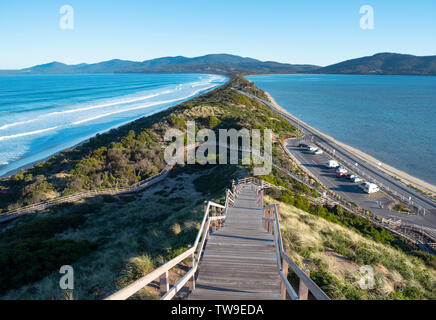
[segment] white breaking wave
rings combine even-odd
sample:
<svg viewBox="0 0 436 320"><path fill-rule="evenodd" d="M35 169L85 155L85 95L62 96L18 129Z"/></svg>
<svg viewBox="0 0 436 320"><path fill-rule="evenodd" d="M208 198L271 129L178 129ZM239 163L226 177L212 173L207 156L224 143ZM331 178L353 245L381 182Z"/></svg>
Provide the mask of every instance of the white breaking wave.
<svg viewBox="0 0 436 320"><path fill-rule="evenodd" d="M16 138L25 136L34 135L45 132L53 130L58 128L58 126L53 127L44 129L27 132L6 136L0 136L0 141L2 141Z"/></svg>
<svg viewBox="0 0 436 320"><path fill-rule="evenodd" d="M96 105L61 111L55 111L42 116L36 118L23 121L19 121L7 124L0 126L0 130L4 130L13 127L38 121L46 117L73 113L98 109L114 106L122 104L132 103L145 100L172 93L180 90L186 85L193 87L212 83L214 81L221 78L213 76L206 80L193 82L192 83L182 84L177 85L175 89L171 89L148 95L139 97L131 98L104 103ZM201 90L206 90L211 87L206 88ZM185 99L186 98L181 98L177 100ZM194 94L198 93L197 90ZM165 103L164 101L159 103Z"/></svg>
<svg viewBox="0 0 436 320"><path fill-rule="evenodd" d="M215 87L215 84L207 87L196 90L187 96L168 100L152 102L125 109L114 111L102 114L70 123L73 125L77 125L95 120L116 114L147 108L158 105L176 102L190 98L201 92ZM162 92L146 96L119 101L82 108L75 109L51 113L47 115L53 115L83 111L84 111L127 103L149 99L154 97L173 92L173 90L167 90ZM8 140L26 136L39 134L59 128L59 126L55 126L49 128L32 131L16 134L5 136L0 136L0 141ZM4 129L23 124L25 124L40 120L39 118L22 121L4 125L0 129Z"/></svg>
<svg viewBox="0 0 436 320"><path fill-rule="evenodd" d="M174 89L162 91L158 93L140 97L122 100L117 101L103 104L86 107L68 110L63 111L53 112L47 115L54 115L71 113L76 112L92 110L102 108L108 107L116 105L136 102L144 100L167 94L172 93L179 90L185 85L189 85L189 83L185 84L180 84ZM214 81L219 79L219 77L210 77L210 79L201 81L193 82L191 83L191 87L195 87L212 83ZM201 91L210 89L216 86L210 86L196 91L190 96L188 98L196 94ZM174 101L185 99L186 98L178 98L177 100L175 99ZM127 111L134 110L136 109L130 109Z"/></svg>
<svg viewBox="0 0 436 320"><path fill-rule="evenodd" d="M187 99L195 95L204 90L206 90L216 87L214 86L210 86L208 87L200 89L202 90L197 90L195 91L191 94L185 97L178 98L169 100L153 102L146 104L144 104L130 108L125 109L111 112L103 114L89 118L77 121L71 124L76 125L95 120L116 114L132 111L150 107L162 104L170 103L179 101Z"/></svg>
<svg viewBox="0 0 436 320"><path fill-rule="evenodd" d="M76 112L93 110L117 105L136 102L149 99L155 97L165 94L171 93L174 91L172 90L167 90L158 93L140 97L122 100L96 105L74 109L49 113L48 116L49 116L72 113Z"/></svg>
<svg viewBox="0 0 436 320"><path fill-rule="evenodd" d="M168 83L161 87L153 88L111 98L92 99L91 101L86 101L57 105L53 101L54 110L42 111L29 109L24 113L14 115L10 118L0 118L0 174L4 174L30 161L41 158L47 154L57 151L73 142L73 138L86 138L91 130L104 132L118 122L123 122L134 117L139 117L187 100L202 92L215 88L225 81L225 77L209 76L205 78L197 78L185 83ZM75 136L63 136L63 130L67 131L71 129ZM85 123L83 131L80 127L82 123ZM104 117L109 117L100 120L96 120ZM97 128L93 128L95 122ZM105 124L106 120L110 125ZM45 137L41 141L40 137ZM54 145L61 141L62 143Z"/></svg>
<svg viewBox="0 0 436 320"><path fill-rule="evenodd" d="M0 127L0 130L2 130L15 126L19 125L24 124L30 123L35 121L38 119L30 119L32 120L20 121L8 124L6 124Z"/></svg>
<svg viewBox="0 0 436 320"><path fill-rule="evenodd" d="M69 110L59 111L52 112L46 115L37 118L24 121L20 121L0 126L0 130L8 129L9 128L20 125L25 124L31 123L41 119L45 117L59 115L92 110L97 109L114 106L121 104L131 103L149 99L162 95L168 94L173 92L176 90L166 90L155 94L122 100L119 100L102 104L79 108Z"/></svg>

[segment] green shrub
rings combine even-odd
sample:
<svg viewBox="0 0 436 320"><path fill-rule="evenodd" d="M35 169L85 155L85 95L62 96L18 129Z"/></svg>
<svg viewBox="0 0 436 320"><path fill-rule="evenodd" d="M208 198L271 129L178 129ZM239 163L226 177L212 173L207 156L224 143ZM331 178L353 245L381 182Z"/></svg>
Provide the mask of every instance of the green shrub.
<svg viewBox="0 0 436 320"><path fill-rule="evenodd" d="M135 196L123 195L125 196L120 196L120 198L122 201L127 203L132 202L136 200L136 197Z"/></svg>
<svg viewBox="0 0 436 320"><path fill-rule="evenodd" d="M231 179L236 178L234 175L238 169L236 165L217 165L212 168L210 173L201 176L197 178L193 181L196 191L201 193L205 195L210 195L218 193L223 192L226 188L231 186Z"/></svg>
<svg viewBox="0 0 436 320"><path fill-rule="evenodd" d="M327 272L323 270L319 270L321 271L311 271L310 276L311 279L324 291L328 291L332 285L334 285L337 281L334 276Z"/></svg>
<svg viewBox="0 0 436 320"><path fill-rule="evenodd" d="M122 271L120 280L118 281L118 285L122 287L127 285L136 280L144 276L155 269L156 266L152 258L148 255L143 255L131 259L123 271Z"/></svg>
<svg viewBox="0 0 436 320"><path fill-rule="evenodd" d="M58 233L60 233L70 228L76 228L81 225L86 221L86 217L80 213L72 214L56 217L41 218L15 227L7 230L1 235L1 240L6 242L17 241L25 239L42 239L40 240L48 239Z"/></svg>
<svg viewBox="0 0 436 320"><path fill-rule="evenodd" d="M207 124L206 124L208 128L212 129L218 126L221 122L216 116L212 115L210 115L207 119Z"/></svg>
<svg viewBox="0 0 436 320"><path fill-rule="evenodd" d="M63 265L70 265L80 258L86 256L94 250L95 246L87 241L76 242L71 240L25 240L19 243L0 247L0 293L40 280L52 272L56 271Z"/></svg>
<svg viewBox="0 0 436 320"><path fill-rule="evenodd" d="M169 117L169 121L172 126L179 129L183 129L182 130L186 129L186 123L182 118L178 117L174 114L173 114Z"/></svg>
<svg viewBox="0 0 436 320"><path fill-rule="evenodd" d="M428 266L436 268L436 257L433 255L429 253L419 250L413 250L409 252L410 254L415 256L419 258Z"/></svg>
<svg viewBox="0 0 436 320"><path fill-rule="evenodd" d="M114 196L110 195L103 195L102 197L104 202L107 203L112 203L117 202L117 200Z"/></svg>

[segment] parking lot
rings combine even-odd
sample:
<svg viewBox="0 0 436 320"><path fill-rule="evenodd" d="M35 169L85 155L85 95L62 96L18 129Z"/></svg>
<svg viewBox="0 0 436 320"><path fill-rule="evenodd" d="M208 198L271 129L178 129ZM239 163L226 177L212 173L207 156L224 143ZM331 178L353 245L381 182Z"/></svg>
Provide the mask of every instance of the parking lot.
<svg viewBox="0 0 436 320"><path fill-rule="evenodd" d="M305 141L298 139L293 140L289 139L286 145L287 148L300 164L304 168L317 178L321 183L347 200L355 203L362 208L369 210L378 215L389 218L396 217L403 219L404 215L399 216L391 211L387 210L386 207L393 202L392 198L382 191L377 192L372 194L368 194L363 191L359 185L364 182L355 183L344 177L338 178L336 175L336 170L333 168L328 168L327 163L331 158L324 153L322 154L316 154L304 148L298 146ZM349 173L353 173L350 168L346 168Z"/></svg>

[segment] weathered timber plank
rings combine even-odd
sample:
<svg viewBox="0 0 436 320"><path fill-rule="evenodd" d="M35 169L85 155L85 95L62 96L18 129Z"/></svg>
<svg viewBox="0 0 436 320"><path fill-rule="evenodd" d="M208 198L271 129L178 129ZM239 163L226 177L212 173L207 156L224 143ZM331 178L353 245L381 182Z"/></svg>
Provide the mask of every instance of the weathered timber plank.
<svg viewBox="0 0 436 320"><path fill-rule="evenodd" d="M281 299L281 294L276 257L274 247L273 236L264 230L262 226L262 211L257 206L256 192L250 187L245 187L235 200L234 207L228 209L228 216L223 228L212 234L208 240L201 264L195 290L190 294L189 299L201 300L205 299L222 300L257 299Z"/></svg>

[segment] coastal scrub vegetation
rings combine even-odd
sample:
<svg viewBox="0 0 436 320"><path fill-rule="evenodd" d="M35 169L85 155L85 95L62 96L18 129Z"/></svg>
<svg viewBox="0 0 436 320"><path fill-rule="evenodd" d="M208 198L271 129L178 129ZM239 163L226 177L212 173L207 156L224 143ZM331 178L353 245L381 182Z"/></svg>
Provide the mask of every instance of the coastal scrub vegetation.
<svg viewBox="0 0 436 320"><path fill-rule="evenodd" d="M14 273L23 277L7 282L2 292L6 297L63 298L57 287L53 285L58 279L58 267L63 264L73 264L84 279L75 292L75 297L88 299L101 298L135 279L138 275L185 250L195 237L202 216L203 202L211 199L223 203L224 190L245 168L237 166L191 165L173 169L168 177L156 187L136 195L99 196L74 203L65 203L34 214L28 214L9 224L0 234L1 270L9 269L10 273L2 273L12 280ZM82 191L128 186L158 173L165 165L163 158L164 143L163 136L167 129L176 127L183 130L187 121L195 120L198 130L205 128L270 128L274 122L274 133L276 137L291 134L297 130L261 104L240 94L231 87L243 86L244 90L259 94L258 89L242 78L237 78L222 87L175 107L97 136L73 149L68 149L33 167L8 178L0 180L1 206L3 211ZM36 254L28 261L39 265L34 268L20 262L31 252ZM68 251L64 254L60 249L63 243ZM142 291L140 297L150 296Z"/></svg>
<svg viewBox="0 0 436 320"><path fill-rule="evenodd" d="M274 168L271 175L260 177L276 186L266 190L265 204L280 203L280 224L285 248L292 259L303 269L309 269L311 278L333 299L436 299L436 257L413 247L403 238L389 232L385 229L371 224L368 220L337 206L322 205L315 202L317 196L311 188L296 181L288 175ZM373 267L375 278L375 287L370 290L361 290L359 281L363 276L360 272L360 267L367 265ZM292 272L289 276L290 282L294 280Z"/></svg>
<svg viewBox="0 0 436 320"><path fill-rule="evenodd" d="M176 128L186 132L186 121L195 121L198 130L205 128L218 129L243 128L258 129L271 128L278 137L293 135L297 131L291 124L257 101L249 98L231 89L235 86L265 99L264 93L244 78L236 77L223 86L172 108L138 120L103 134L99 134L73 149L68 149L32 167L7 178L0 179L0 213L43 201L84 191L126 187L155 175L165 167L164 154L164 135L168 128Z"/></svg>
<svg viewBox="0 0 436 320"><path fill-rule="evenodd" d="M64 264L71 264L75 271L75 287L72 299L101 299L131 283L156 268L160 263L168 261L185 251L194 242L204 213L203 208L204 201L212 199L217 202L224 203L224 190L231 186L231 179L247 175L246 168L239 166L216 166L188 165L174 168L166 179L141 193L111 197L99 196L85 202L64 204L45 212L25 216L11 223L0 238L0 257L20 256L19 260L0 260L2 286L1 299L65 299L64 293L59 287L59 267ZM159 287L153 283L139 292L131 299L160 299ZM217 183L205 194L198 191L198 178L219 178ZM169 278L173 283L184 274L185 263L172 270ZM29 259L28 263L23 263L23 259ZM30 267L29 263L34 263L36 267ZM60 253L55 257L51 252ZM22 251L29 248L27 253Z"/></svg>
<svg viewBox="0 0 436 320"><path fill-rule="evenodd" d="M348 299L352 300L373 299L436 299L436 265L427 263L423 260L390 246L369 238L360 233L336 223L328 221L322 217L310 213L280 201L280 220L284 245L290 257L303 269L309 269L311 278L333 299ZM364 290L360 288L360 281L364 274L360 274L360 268L366 265L371 266L374 271L374 289ZM277 203L276 199L267 196L266 203Z"/></svg>
<svg viewBox="0 0 436 320"><path fill-rule="evenodd" d="M175 166L163 181L139 193L113 196L98 196L73 203L65 203L37 213L28 214L6 226L0 233L0 258L1 282L6 284L0 293L4 299L64 299L66 294L59 289L59 266L72 263L75 271L75 288L72 299L101 299L132 282L187 249L194 242L203 214L203 206L205 199L224 204L225 189L231 185L231 180L249 175L253 167L236 165L195 165ZM273 129L273 160L293 172L304 174L292 160L284 156L280 141L286 137L298 136L299 132L284 119L268 108L232 89L237 88L264 98L264 93L245 79L236 77L224 86L167 110L97 136L75 148L66 150L48 160L8 178L0 180L0 207L5 210L81 191L123 187L152 176L163 169L164 134L169 127L185 130L186 121L196 121L197 129L210 128L215 130L234 128ZM270 176L261 177L279 188L270 189L266 202L281 202L281 225L286 248L298 264L311 270L311 277L332 299L435 299L435 258L413 249L402 239L372 225L368 221L341 208L316 204L316 199L320 196L315 190L274 169ZM374 266L376 273L376 290L362 291L358 286L358 268L364 264ZM134 299L158 299L160 294L156 282L135 294ZM182 264L170 272L170 282L174 283L184 275L186 265Z"/></svg>
<svg viewBox="0 0 436 320"><path fill-rule="evenodd" d="M28 283L36 281L56 270L62 265L74 263L79 259L89 254L97 248L95 243L84 239L77 240L73 239L60 239L56 236L70 230L76 230L86 223L87 216L100 210L101 206L97 202L75 204L63 204L37 215L29 215L9 225L0 235L0 280L2 284L0 294Z"/></svg>

